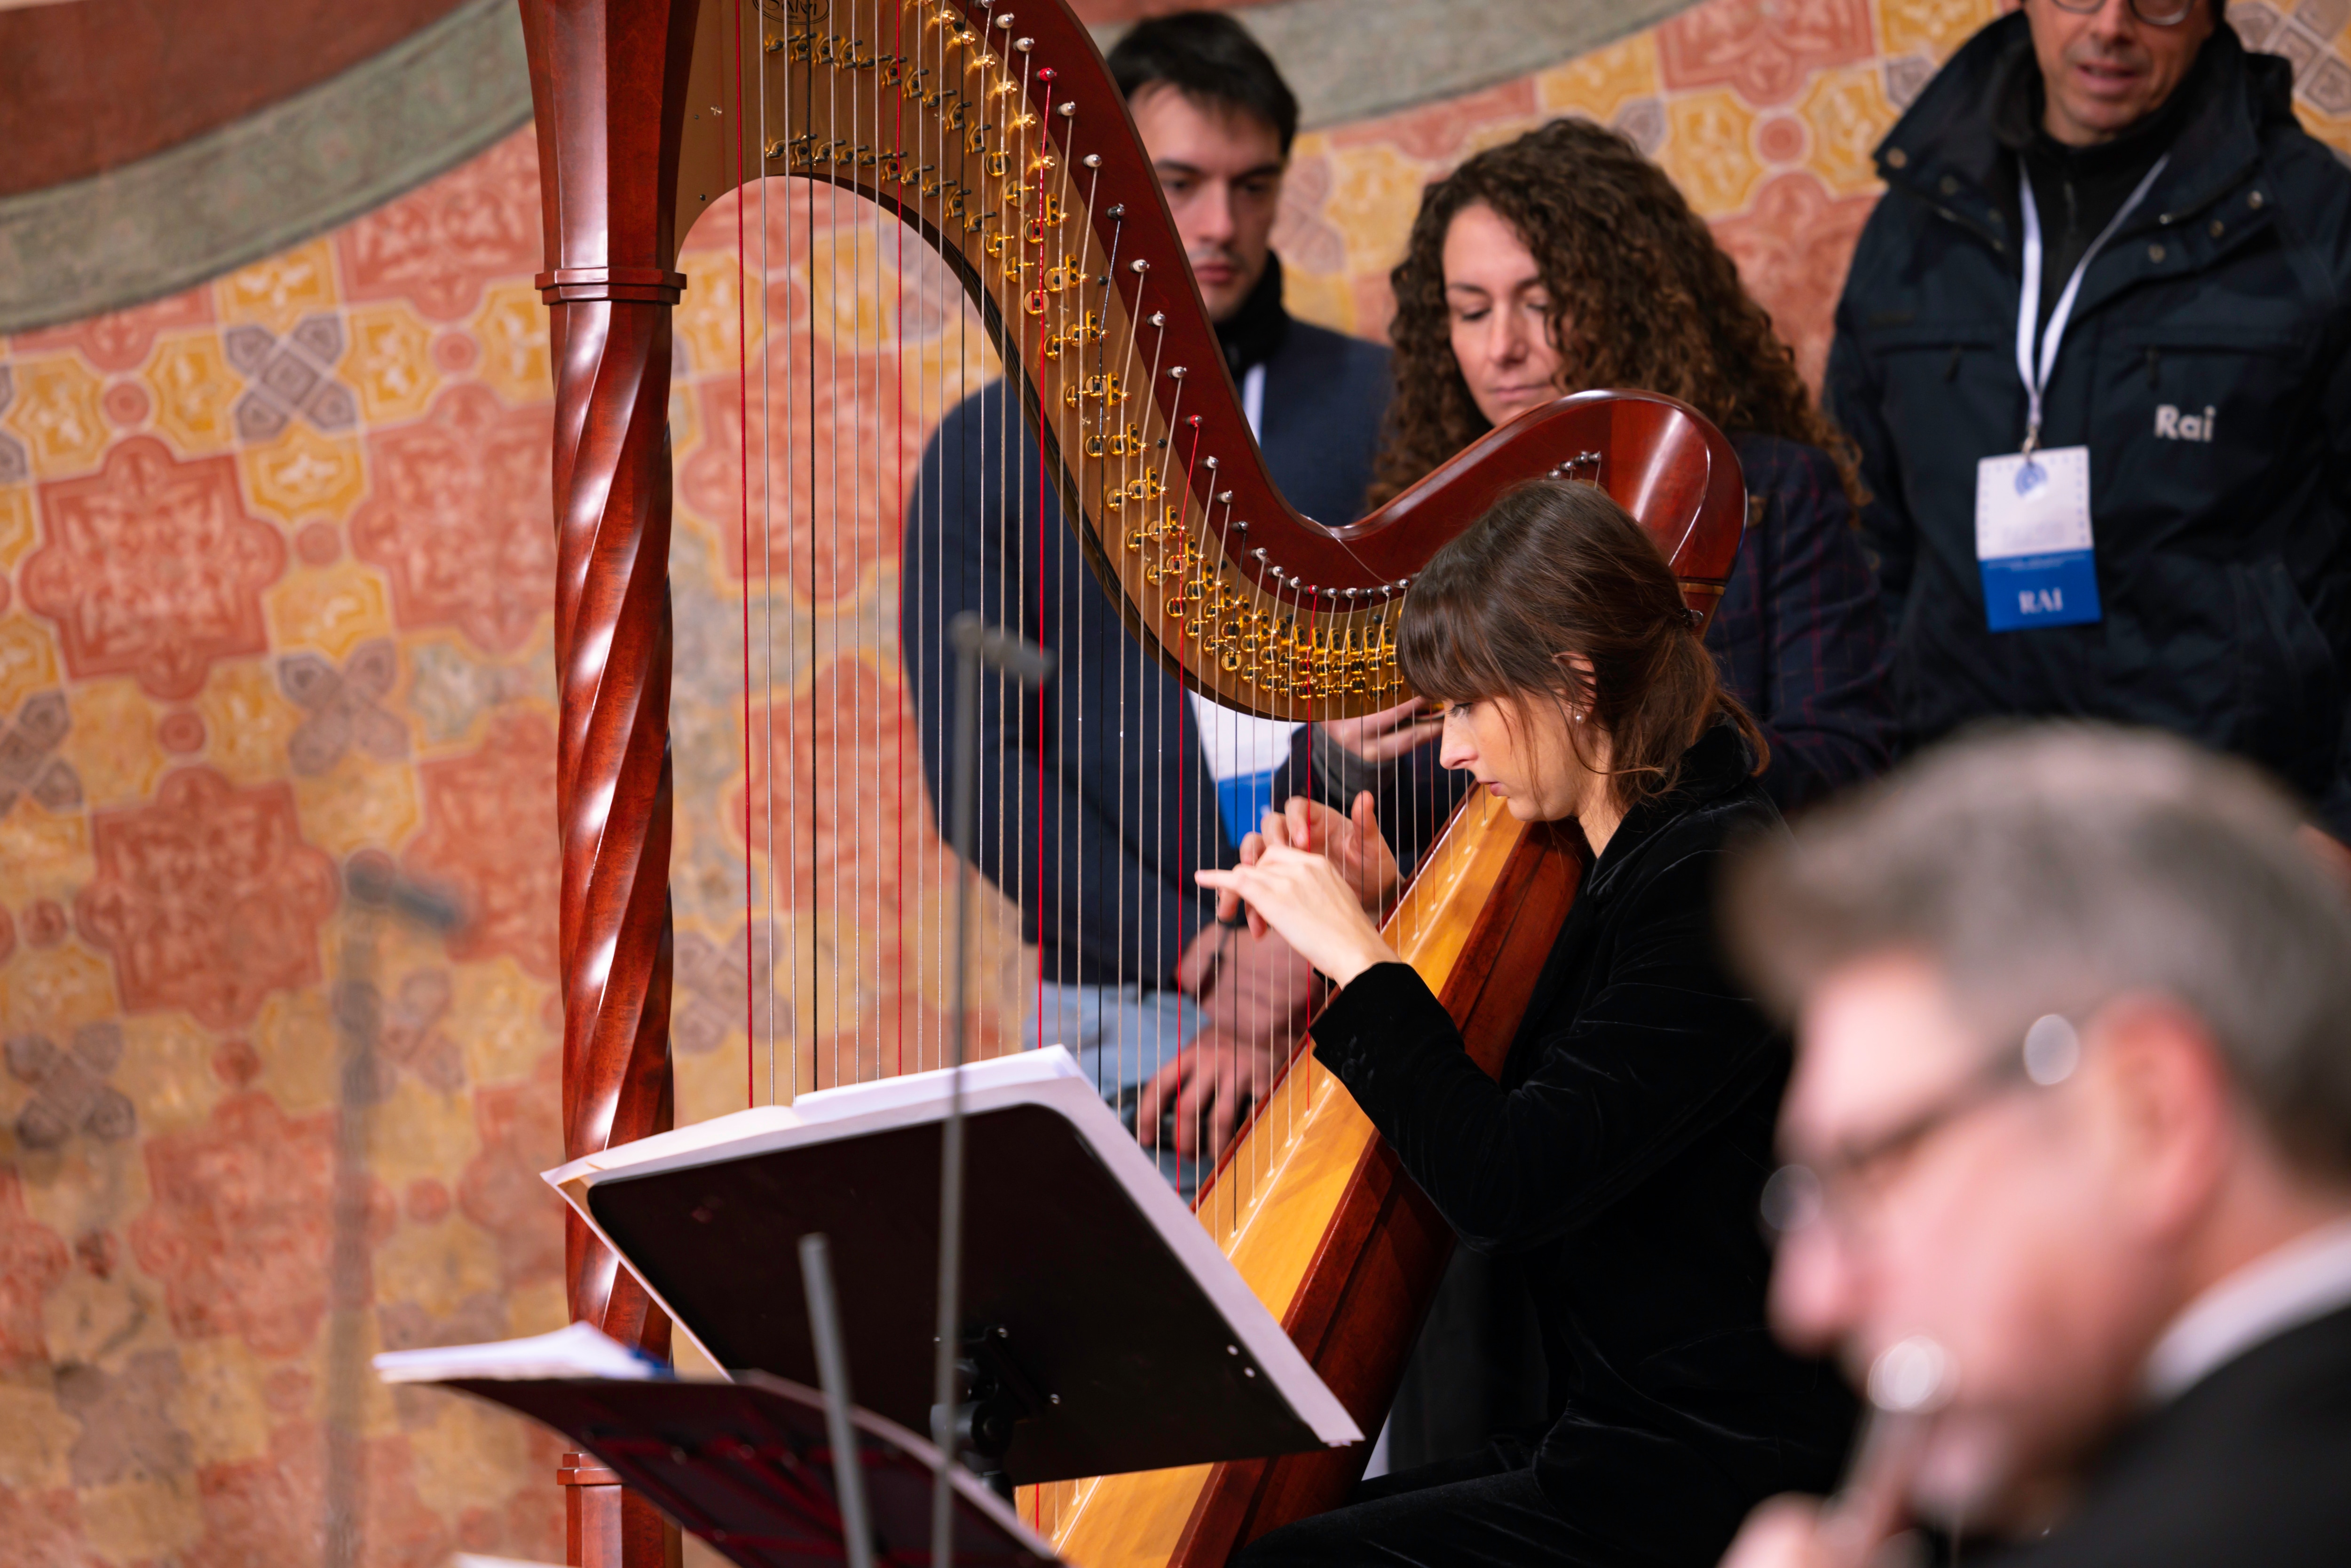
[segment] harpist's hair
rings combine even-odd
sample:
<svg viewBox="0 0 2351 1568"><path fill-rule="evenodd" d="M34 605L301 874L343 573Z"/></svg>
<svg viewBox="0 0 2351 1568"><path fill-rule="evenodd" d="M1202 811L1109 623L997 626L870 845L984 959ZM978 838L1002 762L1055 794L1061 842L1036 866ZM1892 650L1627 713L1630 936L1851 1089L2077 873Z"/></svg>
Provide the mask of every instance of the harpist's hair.
<svg viewBox="0 0 2351 1568"><path fill-rule="evenodd" d="M2014 1049L2044 1014L2083 1024L2106 1001L2132 993L2170 998L2209 1030L2235 1087L2290 1157L2336 1178L2351 1172L2351 1059L2344 1027L2351 1013L2351 902L2300 841L2304 811L2251 766L2158 733L2071 723L1981 729L1928 752L1893 776L1806 815L1788 837L1756 843L1729 883L1726 923L1733 952L1769 1003L1787 1016L1831 973L1876 955L1914 954L1933 965L1958 1009L1991 1049Z"/></svg>
<svg viewBox="0 0 2351 1568"><path fill-rule="evenodd" d="M1689 402L1726 433L1758 433L1822 448L1835 457L1849 493L1858 494L1849 445L1815 406L1769 315L1744 287L1732 262L1668 176L1617 131L1573 117L1552 121L1505 144L1479 152L1424 192L1405 258L1390 274L1397 310L1390 328L1395 392L1368 503L1375 507L1415 483L1490 428L1473 400L1452 350L1441 253L1454 217L1468 206L1486 205L1510 225L1535 259L1555 313L1550 324L1572 392L1601 388L1654 390Z"/></svg>
<svg viewBox="0 0 2351 1568"><path fill-rule="evenodd" d="M1721 685L1716 664L1693 624L1669 565L1650 535L1601 488L1577 482L1541 480L1508 490L1478 522L1437 552L1409 589L1398 628L1398 667L1417 693L1433 700L1546 699L1587 714L1589 722L1566 727L1580 759L1593 763L1585 737L1595 727L1608 737L1613 794L1623 810L1673 789L1684 753L1720 715L1729 715L1747 737L1759 773L1768 761L1768 747L1750 716ZM1591 662L1588 678L1567 660L1573 654Z"/></svg>

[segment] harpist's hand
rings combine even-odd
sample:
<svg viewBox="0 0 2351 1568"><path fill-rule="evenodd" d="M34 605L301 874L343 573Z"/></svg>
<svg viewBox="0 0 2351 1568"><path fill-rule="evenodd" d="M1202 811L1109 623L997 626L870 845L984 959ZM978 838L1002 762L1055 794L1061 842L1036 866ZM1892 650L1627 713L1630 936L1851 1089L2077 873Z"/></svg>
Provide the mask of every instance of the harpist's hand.
<svg viewBox="0 0 2351 1568"><path fill-rule="evenodd" d="M1322 973L1343 988L1369 967L1398 957L1381 936L1356 893L1328 858L1280 844L1268 844L1253 863L1225 871L1203 870L1195 873L1197 884L1238 895L1249 907L1253 926L1261 919Z"/></svg>
<svg viewBox="0 0 2351 1568"><path fill-rule="evenodd" d="M1372 794L1364 790L1356 796L1350 815L1343 816L1327 805L1293 795L1280 812L1266 811L1260 831L1247 835L1239 848L1242 865L1257 864L1267 846L1280 844L1327 856L1345 883L1355 890L1362 905L1376 917L1384 909L1401 880L1396 861L1380 831ZM1221 894L1216 908L1219 921L1234 920L1241 902L1236 894ZM1254 935L1263 936L1264 921L1252 913L1249 923Z"/></svg>

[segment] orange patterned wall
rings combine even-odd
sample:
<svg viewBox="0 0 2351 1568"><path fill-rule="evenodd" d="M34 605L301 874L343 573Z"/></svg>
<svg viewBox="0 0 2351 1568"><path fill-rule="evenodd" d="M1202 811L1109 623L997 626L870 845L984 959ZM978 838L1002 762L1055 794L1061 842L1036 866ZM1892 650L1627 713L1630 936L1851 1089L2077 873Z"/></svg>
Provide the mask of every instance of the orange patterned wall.
<svg viewBox="0 0 2351 1568"><path fill-rule="evenodd" d="M0 344L0 1542L22 1564L305 1564L317 1561L330 1299L327 1273L338 1077L330 987L368 938L381 1008L360 1319L370 1348L538 1332L562 1317L558 1212L534 1174L557 1161L548 367L531 139L526 133L341 231L170 300ZM895 660L896 517L911 467L942 401L989 373L976 331L927 263L896 273L896 239L846 206L785 228L777 191L763 271L756 219L738 261L731 204L691 237L672 417L677 468L677 1059L683 1118L739 1107L745 1092L747 838L766 898L765 761L744 763L740 411L738 310L810 390L791 415L857 422L852 462L772 479L820 537L747 606L781 651L772 699L760 651L751 732L776 731L775 767L788 806L815 789L814 756L872 787L852 811L786 814L799 851L776 925L788 957L754 1008L776 1007L784 1084L911 1063L936 1051L947 878L913 768ZM1583 58L1458 99L1301 137L1279 237L1301 315L1372 334L1421 181L1547 115L1583 112L1625 127L1683 183L1816 373L1844 259L1876 190L1865 154L1936 62L1994 12L1991 0L1714 0ZM375 1389L366 1402L368 1563L434 1565L457 1549L559 1557L552 1442L456 1398ZM2294 57L2312 128L2351 149L2346 0L2304 0L2295 10L2237 7L2248 40ZM337 894L341 866L367 853L456 892L473 918L448 940L387 925L370 939ZM998 936L987 970L1000 983L1017 957ZM999 1039L1015 997L998 989L989 1016Z"/></svg>

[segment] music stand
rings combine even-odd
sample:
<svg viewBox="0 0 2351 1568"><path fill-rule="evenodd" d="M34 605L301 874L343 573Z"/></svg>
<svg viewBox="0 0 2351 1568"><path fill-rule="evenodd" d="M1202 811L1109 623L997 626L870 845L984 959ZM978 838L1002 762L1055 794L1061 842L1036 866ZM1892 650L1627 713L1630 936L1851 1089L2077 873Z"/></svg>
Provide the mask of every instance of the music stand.
<svg viewBox="0 0 2351 1568"><path fill-rule="evenodd" d="M811 1389L751 1372L726 1382L670 1379L455 1379L441 1384L519 1412L562 1432L673 1520L743 1568L840 1568L846 1558L823 1396ZM936 1450L912 1433L865 1410L849 1413L857 1433L874 1556L878 1562L912 1563L929 1554ZM1001 1500L951 1464L955 1560L972 1568L1046 1568L1059 1561Z"/></svg>
<svg viewBox="0 0 2351 1568"><path fill-rule="evenodd" d="M1016 1484L1288 1453L1360 1441L1363 1434L1064 1051L1051 1047L965 1069L969 1190L961 1281L970 1445ZM930 1428L939 1163L948 1072L911 1075L803 1096L794 1107L763 1107L610 1150L548 1176L717 1366L756 1370L812 1386L819 1375L795 1240L811 1231L830 1238L850 1371L860 1404L908 1429Z"/></svg>

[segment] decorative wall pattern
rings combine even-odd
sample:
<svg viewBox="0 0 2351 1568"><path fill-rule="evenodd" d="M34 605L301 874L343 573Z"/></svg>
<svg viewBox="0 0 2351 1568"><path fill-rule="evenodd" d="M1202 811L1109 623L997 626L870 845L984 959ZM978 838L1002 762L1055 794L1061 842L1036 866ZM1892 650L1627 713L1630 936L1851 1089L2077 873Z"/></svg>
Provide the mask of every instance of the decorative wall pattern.
<svg viewBox="0 0 2351 1568"><path fill-rule="evenodd" d="M1825 361L1834 301L1852 247L1880 189L1869 154L1942 60L1995 16L2016 7L2008 0L1707 0L1654 26L1560 65L1478 93L1299 138L1278 240L1295 312L1362 335L1378 336L1391 312L1385 273L1401 255L1420 186L1471 153L1561 114L1579 114L1618 127L1667 168L1732 256L1816 386ZM2295 63L2296 109L2313 133L2351 154L2351 5L2340 0L2241 4L2228 12L2248 47L2280 54Z"/></svg>
<svg viewBox="0 0 2351 1568"><path fill-rule="evenodd" d="M0 1542L28 1566L316 1563L333 1314L358 1311L367 1349L536 1332L562 1318L560 1228L537 1172L557 1162L549 402L533 147L526 132L355 223L166 300L0 341ZM737 254L732 204L690 237L671 421L676 471L677 1061L683 1119L743 1104L747 1009L782 1046L776 1087L911 1065L944 1029L942 929L953 885L929 824L897 672L897 518L922 441L947 402L991 373L977 330L929 262L861 212L778 187ZM1690 192L1816 373L1845 256L1874 196L1867 151L1940 58L1992 14L1992 0L1714 0L1588 56L1460 99L1301 138L1279 238L1301 315L1372 334L1422 180L1548 115L1582 112L1624 127ZM456 1399L374 1388L365 1396L367 1563L428 1568L460 1549L551 1559L561 1552L552 1439ZM2249 39L2294 57L2307 123L2351 150L2346 0L2237 9ZM340 895L342 871L371 855L454 894L470 918L446 938L360 914ZM371 1120L362 1278L329 1277L339 1103L349 1093ZM746 944L746 847L766 901L769 773L778 779L782 965ZM745 471L820 543L745 558ZM1000 933L988 951L984 1040L1010 1037L1018 958ZM761 432L844 420L839 465L789 458ZM355 1018L375 1031L372 1074L347 1089L337 1061ZM738 378L744 330L782 367L769 389ZM868 788L813 811L820 768ZM744 748L745 618L755 631L751 751Z"/></svg>

